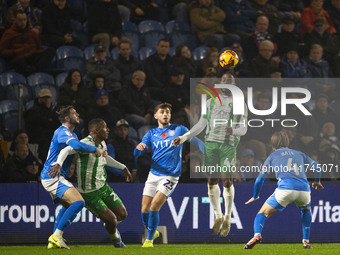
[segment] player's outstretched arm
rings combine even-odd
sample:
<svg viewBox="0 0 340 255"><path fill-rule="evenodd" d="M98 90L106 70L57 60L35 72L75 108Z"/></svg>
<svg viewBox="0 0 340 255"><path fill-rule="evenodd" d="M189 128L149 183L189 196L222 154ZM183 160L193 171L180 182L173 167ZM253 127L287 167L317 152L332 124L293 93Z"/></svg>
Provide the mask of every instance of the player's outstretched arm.
<svg viewBox="0 0 340 255"><path fill-rule="evenodd" d="M50 177L53 178L58 177L58 180L60 176L61 164L60 166L57 162L52 168L47 171Z"/></svg>
<svg viewBox="0 0 340 255"><path fill-rule="evenodd" d="M142 151L144 151L145 147L146 149L146 144L142 143L140 143L136 146L137 150Z"/></svg>
<svg viewBox="0 0 340 255"><path fill-rule="evenodd" d="M133 182L133 178L131 174L131 173L127 167L126 166L123 170L123 171L125 178L126 182Z"/></svg>
<svg viewBox="0 0 340 255"><path fill-rule="evenodd" d="M186 141L191 139L195 136L196 136L203 131L207 124L208 123L206 119L202 117L200 119L188 132L181 136L177 137L172 141L173 145L178 146Z"/></svg>
<svg viewBox="0 0 340 255"><path fill-rule="evenodd" d="M107 155L106 159L107 161L107 165L111 167L117 168L123 171L126 181L127 182L132 182L132 176L128 168L123 164L112 158L111 156Z"/></svg>
<svg viewBox="0 0 340 255"><path fill-rule="evenodd" d="M312 188L317 189L315 190L320 190L324 189L324 188L320 181L314 181L312 184Z"/></svg>
<svg viewBox="0 0 340 255"><path fill-rule="evenodd" d="M257 200L258 199L260 198L258 197L256 198L252 197L246 202L244 203L247 204L248 204Z"/></svg>
<svg viewBox="0 0 340 255"><path fill-rule="evenodd" d="M76 139L72 139L70 140L66 143L74 149L79 151L93 153L97 153L98 149L98 148L92 145L87 144ZM99 150L102 154L102 150L100 149Z"/></svg>

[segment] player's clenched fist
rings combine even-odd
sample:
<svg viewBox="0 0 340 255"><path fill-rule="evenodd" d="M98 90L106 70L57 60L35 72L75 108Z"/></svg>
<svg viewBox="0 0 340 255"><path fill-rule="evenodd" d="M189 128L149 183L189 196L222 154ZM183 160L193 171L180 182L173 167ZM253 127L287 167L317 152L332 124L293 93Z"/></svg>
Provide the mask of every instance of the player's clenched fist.
<svg viewBox="0 0 340 255"><path fill-rule="evenodd" d="M138 150L143 151L146 147L147 146L143 143L139 143L136 147Z"/></svg>
<svg viewBox="0 0 340 255"><path fill-rule="evenodd" d="M178 146L180 145L180 137L177 137L172 141L173 145Z"/></svg>

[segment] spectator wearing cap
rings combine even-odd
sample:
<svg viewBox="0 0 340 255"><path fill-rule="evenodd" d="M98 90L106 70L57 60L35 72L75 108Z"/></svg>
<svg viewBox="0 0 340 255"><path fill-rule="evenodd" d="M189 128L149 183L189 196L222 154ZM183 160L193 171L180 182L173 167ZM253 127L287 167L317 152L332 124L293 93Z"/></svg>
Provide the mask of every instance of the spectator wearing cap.
<svg viewBox="0 0 340 255"><path fill-rule="evenodd" d="M118 58L115 63L120 72L121 76L121 83L124 84L128 83L131 79L133 72L141 69L141 62L131 54L132 43L131 43L130 39L125 37L121 39L118 45L118 54L119 52Z"/></svg>
<svg viewBox="0 0 340 255"><path fill-rule="evenodd" d="M131 81L125 86L123 88L120 94L119 100L119 104L122 108L125 115L125 119L136 129L140 128L142 126L151 124L153 119L153 107L149 91L145 86L145 80L146 76L143 71L138 70L133 73Z"/></svg>
<svg viewBox="0 0 340 255"><path fill-rule="evenodd" d="M239 59L239 61L235 68L233 69L234 71L234 75L235 77L244 78L253 77L253 73L251 67L249 59L246 59L244 55L243 48L240 43L236 43L232 45L231 50L233 50L237 55Z"/></svg>
<svg viewBox="0 0 340 255"><path fill-rule="evenodd" d="M27 133L30 138L31 143L38 144L38 154L41 159L45 159L47 155L51 139L53 135L54 130L60 125L54 108L52 104L52 94L50 90L46 88L40 90L38 94L38 98L35 99L33 107L27 110L24 114L25 125Z"/></svg>
<svg viewBox="0 0 340 255"><path fill-rule="evenodd" d="M65 82L61 85L57 102L58 107L60 106L73 105L82 120L84 120L90 105L89 102L91 102L89 87L85 87L82 79L82 75L80 69L73 69L69 71L68 75L65 80Z"/></svg>
<svg viewBox="0 0 340 255"><path fill-rule="evenodd" d="M108 128L111 130L113 130L115 126L117 121L122 118L122 115L120 111L115 107L111 105L110 106L109 98L109 94L107 90L103 89L96 91L96 93L94 99L94 105L93 107L89 109L87 116L84 123L85 129L85 133L88 133L87 128L89 121L95 118L99 118L104 120L107 124Z"/></svg>
<svg viewBox="0 0 340 255"><path fill-rule="evenodd" d="M28 144L22 144L17 144L15 148L14 153L7 161L5 165L5 178L6 182L30 182L35 181L35 182L39 181L39 170L41 170L41 165L38 160L31 154L29 152Z"/></svg>
<svg viewBox="0 0 340 255"><path fill-rule="evenodd" d="M170 76L170 80L164 90L165 100L167 102L171 104L172 106L172 111L174 114L181 110L183 110L185 106L189 103L190 93L190 89L189 91L190 86L185 87L184 82L184 71L177 67L174 67L171 71Z"/></svg>
<svg viewBox="0 0 340 255"><path fill-rule="evenodd" d="M87 1L88 19L88 28L89 38L92 43L98 43L104 47L109 50L112 48L117 46L121 35L122 27L122 22L121 18L119 14L117 1L111 0L100 0L92 1Z"/></svg>
<svg viewBox="0 0 340 255"><path fill-rule="evenodd" d="M116 124L111 137L108 142L108 152L113 158L122 163L126 165L128 169L136 169L134 157L133 151L134 153L135 144L128 138L129 130L129 123L124 119L120 119ZM116 182L119 181L124 182L125 180L124 176L121 170L116 170L114 176L108 174L108 181ZM132 172L135 176L136 171L132 170Z"/></svg>
<svg viewBox="0 0 340 255"><path fill-rule="evenodd" d="M316 100L315 108L312 112L312 115L315 119L318 126L318 134L319 134L321 130L324 123L329 122L334 122L336 130L338 130L340 126L339 123L339 118L337 114L329 107L329 98L327 95L323 94L319 94ZM336 134L339 135L339 134L340 133Z"/></svg>
<svg viewBox="0 0 340 255"><path fill-rule="evenodd" d="M282 73L282 77L285 78L306 78L310 77L310 73L308 72L306 63L299 58L298 48L293 46L293 47L289 48L288 46L286 49L287 51L285 55L281 60L280 65L280 72Z"/></svg>
<svg viewBox="0 0 340 255"><path fill-rule="evenodd" d="M318 44L313 44L310 49L309 54L309 56L306 61L307 63L307 68L310 73L312 78L328 78L333 76L333 75L328 62L324 59L323 58L323 53L324 51L322 46Z"/></svg>
<svg viewBox="0 0 340 255"><path fill-rule="evenodd" d="M64 45L70 45L80 47L82 43L80 39L72 34L71 19L79 16L75 9L74 11L67 3L66 5L66 0L53 0L50 4L45 7L42 12L42 35L44 43L46 43L51 46L57 48Z"/></svg>
<svg viewBox="0 0 340 255"><path fill-rule="evenodd" d="M113 97L116 98L118 97L121 88L120 77L120 72L114 63L112 59L107 57L107 48L101 45L97 45L94 50L94 56L89 59L86 64L86 72L87 80L92 87L93 85L93 81L99 74L105 78L105 83L106 88Z"/></svg>
<svg viewBox="0 0 340 255"><path fill-rule="evenodd" d="M303 9L300 22L300 34L304 35L305 34L312 31L314 27L314 24L315 20L319 19L323 19L325 22L325 27L327 32L331 33L335 33L336 31L333 25L333 21L328 13L323 7L324 0L311 0L310 2L310 6Z"/></svg>
<svg viewBox="0 0 340 255"><path fill-rule="evenodd" d="M337 42L335 35L330 33L326 30L326 24L324 20L319 18L315 20L313 30L310 32L305 34L304 39L306 50L308 52L313 44L318 44L322 46L323 48L323 53L324 51L323 57L325 60L330 61L334 55L338 53L338 46L336 42Z"/></svg>
<svg viewBox="0 0 340 255"><path fill-rule="evenodd" d="M286 56L284 55L288 52L288 48L293 48L291 47L297 48L301 45L303 44L302 39L295 29L295 21L294 17L290 14L285 14L282 19L281 31L274 36L273 41L277 46L277 54L281 57Z"/></svg>

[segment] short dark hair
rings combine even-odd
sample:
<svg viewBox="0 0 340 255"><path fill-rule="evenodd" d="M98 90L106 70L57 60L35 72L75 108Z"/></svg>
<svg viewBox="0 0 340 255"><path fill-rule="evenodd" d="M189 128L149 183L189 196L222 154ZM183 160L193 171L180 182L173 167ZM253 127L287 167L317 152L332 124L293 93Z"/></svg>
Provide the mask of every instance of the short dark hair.
<svg viewBox="0 0 340 255"><path fill-rule="evenodd" d="M26 14L22 9L18 9L14 11L14 17L16 18L18 14L25 14L26 16Z"/></svg>
<svg viewBox="0 0 340 255"><path fill-rule="evenodd" d="M56 113L58 114L58 118L61 123L65 123L66 121L65 117L69 116L70 113L73 108L74 110L74 106L72 105L68 105L66 106L61 106Z"/></svg>
<svg viewBox="0 0 340 255"><path fill-rule="evenodd" d="M155 113L160 109L164 109L169 108L170 112L172 111L172 105L166 102L165 102L163 103L162 103L158 105L154 108L154 113Z"/></svg>
<svg viewBox="0 0 340 255"><path fill-rule="evenodd" d="M158 44L159 46L160 42L165 41L163 42L168 42L170 45L170 40L167 38L161 38L158 42L157 46Z"/></svg>
<svg viewBox="0 0 340 255"><path fill-rule="evenodd" d="M98 125L102 123L103 121L104 123L104 120L99 118L97 118L90 120L90 122L88 124L88 129L90 132L96 129L97 129Z"/></svg>
<svg viewBox="0 0 340 255"><path fill-rule="evenodd" d="M126 37L122 37L118 44L118 48L119 46L120 48L121 44L126 43L130 45L130 49L132 47L132 43L130 39Z"/></svg>

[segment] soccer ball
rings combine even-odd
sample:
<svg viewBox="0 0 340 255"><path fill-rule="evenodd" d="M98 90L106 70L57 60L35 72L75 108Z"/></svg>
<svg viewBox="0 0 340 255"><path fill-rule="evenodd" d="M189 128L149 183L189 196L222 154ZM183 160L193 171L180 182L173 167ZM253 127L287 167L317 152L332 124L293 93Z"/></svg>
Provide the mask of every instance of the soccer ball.
<svg viewBox="0 0 340 255"><path fill-rule="evenodd" d="M239 61L238 55L233 51L231 50L227 50L222 53L221 54L219 58L219 62L222 67L226 69L231 69L235 68Z"/></svg>

